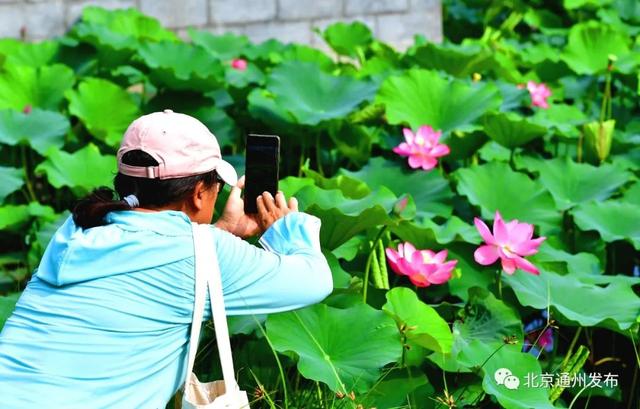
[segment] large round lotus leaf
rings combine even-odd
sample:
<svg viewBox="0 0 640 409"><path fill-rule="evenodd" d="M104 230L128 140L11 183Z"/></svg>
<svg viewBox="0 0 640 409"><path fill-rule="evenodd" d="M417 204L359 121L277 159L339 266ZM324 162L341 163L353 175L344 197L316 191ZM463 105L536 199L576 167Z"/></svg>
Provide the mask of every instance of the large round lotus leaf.
<svg viewBox="0 0 640 409"><path fill-rule="evenodd" d="M515 113L497 112L492 112L484 116L484 130L489 137L505 147L512 149L527 143L546 134L547 130L544 126L538 125Z"/></svg>
<svg viewBox="0 0 640 409"><path fill-rule="evenodd" d="M618 31L611 26L594 21L589 21L574 25L570 31L567 44L562 55L563 59L572 70L579 74L595 74L604 71L607 67L609 55L614 55L618 57L622 57L630 52L628 46L630 39L625 33Z"/></svg>
<svg viewBox="0 0 640 409"><path fill-rule="evenodd" d="M580 136L579 126L583 124L587 121L586 115L579 109L572 105L555 103L550 105L548 109L540 109L536 111L532 119L537 124L549 128L568 138L576 138Z"/></svg>
<svg viewBox="0 0 640 409"><path fill-rule="evenodd" d="M248 105L248 111L253 118L261 120L280 133L286 132L290 132L291 124L296 122L294 116L277 103L272 94L265 90L257 88L251 91L247 97Z"/></svg>
<svg viewBox="0 0 640 409"><path fill-rule="evenodd" d="M465 78L475 73L483 73L490 69L494 63L492 57L493 53L489 48L476 44L441 44L428 43L418 47L417 46L409 60L424 68L444 71L456 77Z"/></svg>
<svg viewBox="0 0 640 409"><path fill-rule="evenodd" d="M95 78L89 78L80 83L77 90L69 90L66 94L69 104L69 112L80 119L91 134L97 138L104 141L110 146L117 147L120 142L125 131L132 121L138 117L140 112L132 97L123 89L117 85L107 80ZM106 116L105 107L110 107Z"/></svg>
<svg viewBox="0 0 640 409"><path fill-rule="evenodd" d="M624 184L631 178L631 174L611 164L603 164L598 167L587 164L573 162L569 157L547 160L524 158L520 161L528 170L540 173L539 180L551 193L559 210L565 210L578 204L592 200L602 201L608 198L616 192L618 188Z"/></svg>
<svg viewBox="0 0 640 409"><path fill-rule="evenodd" d="M0 61L5 58L6 63L16 65L27 65L33 67L40 67L49 64L58 51L59 47L59 43L54 41L47 40L36 43L29 43L13 39L5 38L7 39L0 39Z"/></svg>
<svg viewBox="0 0 640 409"><path fill-rule="evenodd" d="M361 180L371 187L380 186L385 186L398 196L408 193L412 196L415 202L417 213L429 217L438 216L447 217L451 216L453 193L449 186L449 182L436 172L427 173L407 170L396 162L379 157L370 159L367 165L358 171L353 172L340 169L340 173Z"/></svg>
<svg viewBox="0 0 640 409"><path fill-rule="evenodd" d="M19 168L0 166L0 203L2 203L7 196L14 192L18 190L23 186L24 182L24 170Z"/></svg>
<svg viewBox="0 0 640 409"><path fill-rule="evenodd" d="M209 128L210 131L215 135L220 147L229 146L233 146L236 140L238 134L238 130L235 123L225 111L214 106L203 106L191 112L185 110L184 113L191 115L198 119Z"/></svg>
<svg viewBox="0 0 640 409"><path fill-rule="evenodd" d="M347 309L336 309L323 304L317 305L300 310L268 316L266 325L267 334L274 348L280 352L292 351L299 356L298 369L305 378L325 382L332 390L345 393L365 391L369 389L381 374L381 368L387 364L398 361L402 352L399 334L394 321L383 312L376 310L365 304L359 304Z"/></svg>
<svg viewBox="0 0 640 409"><path fill-rule="evenodd" d="M224 69L224 77L227 85L237 88L244 88L251 84L262 85L265 81L265 76L261 69L256 64L249 62L247 68L244 70L240 70L234 69L229 63Z"/></svg>
<svg viewBox="0 0 640 409"><path fill-rule="evenodd" d="M76 196L81 196L100 186L112 186L114 176L117 168L115 155L102 155L97 146L90 143L83 148L73 153L68 153L61 150L57 150L53 149L48 152L48 158L36 167L35 172L46 175L50 184L57 188L65 186L70 187Z"/></svg>
<svg viewBox="0 0 640 409"><path fill-rule="evenodd" d="M224 70L219 60L201 47L193 44L164 41L157 43L146 43L140 46L138 51L145 64L152 69L150 77L154 83L176 90L191 90L200 92L212 90L218 87L222 84L224 76Z"/></svg>
<svg viewBox="0 0 640 409"><path fill-rule="evenodd" d="M593 275L583 274L577 275L571 274L563 275L547 270L543 264L539 264L540 276L524 273L517 273L511 276L506 275L502 278L512 287L520 303L525 306L529 306L539 309L545 309L549 305L564 318L563 321L587 327L600 326L618 330L626 330L634 324L640 312L640 298L633 292L632 285L640 284L640 279L619 275Z"/></svg>
<svg viewBox="0 0 640 409"><path fill-rule="evenodd" d="M6 205L0 207L0 230L6 230L25 233L24 232L25 225L29 222L31 218L36 218L44 222L50 221L55 219L55 213L53 208L41 204L37 202L32 202L27 205Z"/></svg>
<svg viewBox="0 0 640 409"><path fill-rule="evenodd" d="M69 67L59 64L36 68L27 66L6 64L4 68L4 72L0 73L0 108L10 108L21 111L28 106L37 107L50 110L57 110L66 90L72 87L74 82L74 73Z"/></svg>
<svg viewBox="0 0 640 409"><path fill-rule="evenodd" d="M24 144L31 146L33 149L42 155L51 147L62 148L65 141L65 135L70 127L68 119L63 115L57 112L47 111L36 109L27 114L10 109L0 110L0 143L11 145Z"/></svg>
<svg viewBox="0 0 640 409"><path fill-rule="evenodd" d="M296 193L300 208L309 213L316 215L323 221L320 233L320 239L323 247L332 250L348 240L353 236L369 228L390 223L391 221L389 214L397 200L396 196L386 188L382 187L361 199L350 199L344 195L342 191L336 189L332 190L325 190L315 186L305 186Z"/></svg>
<svg viewBox="0 0 640 409"><path fill-rule="evenodd" d="M383 305L382 309L390 315L396 322L399 328L404 328L407 339L423 347L437 352L450 353L452 348L453 338L451 331L448 324L437 312L434 308L421 301L413 290L403 287L397 287L387 292L386 295L387 302Z"/></svg>
<svg viewBox="0 0 640 409"><path fill-rule="evenodd" d="M437 72L418 69L413 69L400 76L389 77L382 85L378 94L377 101L384 104L386 108L387 120L392 124L406 124L415 129L423 125L431 125L434 129L446 132L454 130L468 130L473 128L472 123L486 112L500 107L501 97L498 88L492 84L486 83L468 84L460 80L450 80L445 78Z"/></svg>
<svg viewBox="0 0 640 409"><path fill-rule="evenodd" d="M627 240L632 243L636 250L640 250L640 224L638 220L638 215L640 215L640 205L626 202L619 202L610 200L603 202L590 202L582 204L572 211L575 222L582 231L595 230L601 235L602 239L608 242L619 240Z"/></svg>
<svg viewBox="0 0 640 409"><path fill-rule="evenodd" d="M364 52L373 39L371 31L365 24L356 21L351 23L338 22L328 26L323 33L323 37L329 45L337 54L357 58L364 56Z"/></svg>
<svg viewBox="0 0 640 409"><path fill-rule="evenodd" d="M187 31L194 44L196 44L202 47L221 60L229 60L240 57L244 51L250 44L248 37L244 35L238 35L230 33L226 33L221 35L214 35L208 32L190 28Z"/></svg>
<svg viewBox="0 0 640 409"><path fill-rule="evenodd" d="M368 391L362 401L359 400L365 408L406 408L409 398L413 393L416 399L422 399L427 400L427 397L434 396L435 392L432 385L428 384L428 380L425 374L414 368L408 367L394 369L384 374L384 377L376 383L372 389Z"/></svg>
<svg viewBox="0 0 640 409"><path fill-rule="evenodd" d="M317 125L319 122L343 117L353 111L360 103L373 97L376 88L374 84L345 76L336 76L323 72L314 63L298 62L294 61L284 63L274 69L267 81L267 89L275 95L275 103L295 117L298 123L308 125Z"/></svg>
<svg viewBox="0 0 640 409"><path fill-rule="evenodd" d="M116 66L127 62L142 42L160 40L177 41L178 37L171 31L163 28L159 21L143 14L137 10L132 8L124 10L107 10L96 7L85 7L83 11L82 21L75 24L70 33L77 38L92 45L97 49L101 61L107 64Z"/></svg>
<svg viewBox="0 0 640 409"><path fill-rule="evenodd" d="M538 226L545 232L558 228L561 218L561 213L557 211L552 197L538 180L532 180L525 174L513 171L507 164L495 162L468 168L463 168L455 172L458 182L457 190L462 195L466 196L472 204L480 206L483 220L492 220L497 209L506 220L517 219L523 222L532 223Z"/></svg>
<svg viewBox="0 0 640 409"><path fill-rule="evenodd" d="M22 293L11 293L5 296L0 296L0 330L3 328L4 324L9 317L12 313L17 302L21 294Z"/></svg>

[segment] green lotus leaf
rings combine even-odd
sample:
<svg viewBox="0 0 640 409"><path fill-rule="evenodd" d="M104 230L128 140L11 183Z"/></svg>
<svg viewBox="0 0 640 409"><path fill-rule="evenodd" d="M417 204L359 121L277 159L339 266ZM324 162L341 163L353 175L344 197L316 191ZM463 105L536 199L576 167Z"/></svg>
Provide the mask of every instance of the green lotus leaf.
<svg viewBox="0 0 640 409"><path fill-rule="evenodd" d="M339 118L351 113L361 102L372 99L376 88L374 84L345 76L336 76L322 72L318 66L312 63L292 61L283 63L274 69L267 81L267 88L275 97L275 103L283 109L290 112L296 119L298 123L308 125L316 125L322 121ZM308 81L311 77L314 81Z"/></svg>
<svg viewBox="0 0 640 409"><path fill-rule="evenodd" d="M501 145L494 141L490 141L485 144L478 150L478 154L480 158L486 162L495 162L493 161L509 162L511 158L513 151Z"/></svg>
<svg viewBox="0 0 640 409"><path fill-rule="evenodd" d="M482 368L483 379L482 386L485 392L494 396L502 407L506 409L552 409L556 407L549 401L549 389L541 386L535 387L527 387L526 381L528 377L532 379L541 379L543 372L539 361L532 354L521 351L522 344L508 345L503 345L499 350L480 341L474 340L465 352L467 357L475 362L486 362ZM510 370L513 376L517 376L520 386L516 389L509 389L505 386L496 382L495 373L501 368L506 368Z"/></svg>
<svg viewBox="0 0 640 409"><path fill-rule="evenodd" d="M224 70L219 60L203 48L194 44L163 41L164 42L142 44L138 51L145 64L152 69L150 79L156 84L175 90L191 90L199 92L213 90L222 84L224 76Z"/></svg>
<svg viewBox="0 0 640 409"><path fill-rule="evenodd" d="M200 120L215 136L221 148L225 146L233 146L236 140L238 134L238 130L235 123L225 111L214 106L203 106L191 112L185 109L184 113L191 115Z"/></svg>
<svg viewBox="0 0 640 409"><path fill-rule="evenodd" d="M4 56L6 63L14 65L26 65L36 68L49 64L57 53L59 48L59 43L55 41L47 40L36 43L29 43L13 39L6 38L0 40L0 57Z"/></svg>
<svg viewBox="0 0 640 409"><path fill-rule="evenodd" d="M627 240L634 246L636 250L640 250L640 223L638 223L638 216L640 213L640 205L626 202L619 202L611 200L602 202L592 202L584 203L572 210L575 222L582 231L595 230L601 235L602 239L608 242L619 240Z"/></svg>
<svg viewBox="0 0 640 409"><path fill-rule="evenodd" d="M158 20L147 16L135 9L131 8L124 10L107 10L97 7L85 7L83 11L82 20L74 25L71 31L72 36L92 45L97 49L100 60L107 65L115 66L127 63L141 44L148 41L178 41L176 34L169 30L163 28Z"/></svg>
<svg viewBox="0 0 640 409"><path fill-rule="evenodd" d="M244 88L251 84L262 85L265 81L265 76L261 69L256 64L249 62L245 70L241 70L235 69L229 65L224 68L224 76L227 84L236 88Z"/></svg>
<svg viewBox="0 0 640 409"><path fill-rule="evenodd" d="M432 218L419 216L415 220L409 221L404 221L396 225L391 227L391 231L403 240L408 241L421 248L429 248L451 243L455 241L461 241L471 243L478 243L482 242L475 226L466 223L457 216L453 215L446 219L445 223L439 224L430 219Z"/></svg>
<svg viewBox="0 0 640 409"><path fill-rule="evenodd" d="M370 194L360 199L351 199L345 196L341 190L325 190L315 186L305 186L296 193L300 208L307 212L319 217L323 221L320 233L321 246L330 250L334 249L358 233L370 228L385 224L392 223L389 214L392 210L397 198L393 193L383 186Z"/></svg>
<svg viewBox="0 0 640 409"><path fill-rule="evenodd" d="M377 101L385 105L387 117L390 124L406 124L415 129L422 125L431 125L434 129L446 132L454 130L469 130L473 128L472 123L486 112L499 107L501 100L500 93L497 87L492 84L485 84L479 83L470 85L460 80L448 80L436 72L418 69L413 69L400 76L389 77L382 85L377 97Z"/></svg>
<svg viewBox="0 0 640 409"><path fill-rule="evenodd" d="M362 199L372 192L371 188L363 181L348 175L342 174L338 174L330 178L324 177L319 173L305 166L302 169L303 174L307 177L312 179L317 186L327 190L337 189L341 191L344 196L351 199Z"/></svg>
<svg viewBox="0 0 640 409"><path fill-rule="evenodd" d="M0 330L2 329L6 321L12 313L19 298L22 293L11 293L6 296L0 296Z"/></svg>
<svg viewBox="0 0 640 409"><path fill-rule="evenodd" d="M189 28L187 31L194 44L201 46L212 54L217 58L221 60L229 60L240 57L244 52L244 51L250 44L248 37L244 35L238 35L230 33L226 33L221 35L214 35L208 32Z"/></svg>
<svg viewBox="0 0 640 409"><path fill-rule="evenodd" d="M498 210L506 220L517 219L521 221L538 225L544 233L558 228L562 216L557 210L553 199L542 184L537 180L532 180L524 174L512 171L507 164L495 162L473 167L460 169L454 173L458 180L457 190L462 195L466 196L471 203L480 207L483 220L493 219L495 211Z"/></svg>
<svg viewBox="0 0 640 409"><path fill-rule="evenodd" d="M371 154L372 142L376 137L379 132L378 128L356 125L345 122L340 122L331 125L329 128L329 136L340 154L347 158L357 165L361 165L367 162Z"/></svg>
<svg viewBox="0 0 640 409"><path fill-rule="evenodd" d="M358 171L352 172L341 169L338 173L363 181L369 186L385 186L398 196L408 193L414 198L417 214L427 217L441 216L447 218L451 215L453 194L449 186L449 182L437 172L425 172L408 171L396 162L379 157L370 159L367 165Z"/></svg>
<svg viewBox="0 0 640 409"><path fill-rule="evenodd" d="M359 58L364 56L364 52L373 39L371 31L365 24L356 21L351 23L338 22L330 25L325 29L322 35L325 40L329 45L337 54L355 58Z"/></svg>
<svg viewBox="0 0 640 409"><path fill-rule="evenodd" d="M62 148L65 142L65 135L68 131L70 127L68 119L63 115L57 112L47 111L41 110L36 108L27 114L10 109L0 110L0 143L11 145L23 144L31 146L33 149L42 155L51 147Z"/></svg>
<svg viewBox="0 0 640 409"><path fill-rule="evenodd" d="M494 63L492 57L493 53L491 49L477 44L443 44L427 43L427 44L417 47L410 58L411 61L426 69L441 70L456 77L463 78L468 77L474 73L481 73L490 69Z"/></svg>
<svg viewBox="0 0 640 409"><path fill-rule="evenodd" d="M270 64L277 64L283 62L282 54L289 46L275 39L270 39L258 44L251 44L244 50L244 54L251 60L260 60L265 61Z"/></svg>
<svg viewBox="0 0 640 409"><path fill-rule="evenodd" d="M497 112L492 112L484 116L484 129L488 136L503 146L512 149L527 143L546 134L547 130L544 126L538 125L515 113Z"/></svg>
<svg viewBox="0 0 640 409"><path fill-rule="evenodd" d="M560 274L583 275L595 275L602 274L602 268L599 259L594 254L585 252L574 254L561 250L551 245L546 239L539 248L539 252L529 258L537 266L544 266L546 270Z"/></svg>
<svg viewBox="0 0 640 409"><path fill-rule="evenodd" d="M634 324L640 311L640 299L634 292L631 286L640 283L640 279L619 275L614 276L608 275L571 274L563 275L548 271L544 265L538 265L540 272L539 276L521 272L511 275L504 275L503 279L511 286L521 304L539 309L544 309L551 305L553 317L566 323L588 327L599 326L621 331L628 329Z"/></svg>
<svg viewBox="0 0 640 409"><path fill-rule="evenodd" d="M287 111L279 104L276 101L272 94L265 90L261 89L254 89L249 94L247 98L248 104L248 109L251 116L264 122L276 130L285 132L290 131L291 124L296 122L295 117L291 113Z"/></svg>
<svg viewBox="0 0 640 409"><path fill-rule="evenodd" d="M24 181L24 170L19 168L0 166L0 203L2 203L7 196L16 191L22 188Z"/></svg>
<svg viewBox="0 0 640 409"><path fill-rule="evenodd" d="M0 109L10 108L21 111L28 106L37 107L49 110L57 110L66 90L72 87L74 82L74 73L69 67L59 64L35 68L29 66L6 64L3 73L0 73Z"/></svg>
<svg viewBox="0 0 640 409"><path fill-rule="evenodd" d="M79 118L92 135L114 147L118 146L125 131L132 121L138 117L140 112L131 95L117 85L107 80L95 78L87 78L80 83L77 90L69 90L66 94L69 104L69 112ZM105 115L105 106L110 107L109 115Z"/></svg>
<svg viewBox="0 0 640 409"><path fill-rule="evenodd" d="M548 109L541 109L536 111L532 119L534 123L555 130L563 136L570 138L576 138L581 135L577 127L585 123L587 119L586 115L579 109L572 105L555 103L550 105Z"/></svg>
<svg viewBox="0 0 640 409"><path fill-rule="evenodd" d="M428 380L424 373L416 371L409 367L395 369L388 372L376 383L372 389L368 391L362 402L364 408L403 408L407 407L408 398L413 392L417 398L432 396L435 392L432 386L428 384Z"/></svg>
<svg viewBox="0 0 640 409"><path fill-rule="evenodd" d="M456 269L457 273L447 283L450 293L467 302L469 298L469 289L473 287L478 287L486 290L490 289L492 285L495 285L495 268L478 264L473 257L473 253L479 246L463 243L454 243L447 245L448 260L457 260Z"/></svg>
<svg viewBox="0 0 640 409"><path fill-rule="evenodd" d="M423 347L437 352L450 353L453 342L453 337L448 324L437 312L434 308L419 300L415 292L409 288L401 287L397 287L387 292L386 295L387 302L383 305L382 309L390 315L396 322L399 328L403 328L402 333L411 341Z"/></svg>
<svg viewBox="0 0 640 409"><path fill-rule="evenodd" d="M334 61L330 58L325 53L318 49L313 47L301 44L288 44L282 52L281 57L283 61L295 61L312 63L320 68L325 72L331 72L335 67Z"/></svg>
<svg viewBox="0 0 640 409"><path fill-rule="evenodd" d="M83 148L73 153L68 153L61 150L52 150L48 152L48 158L36 167L35 172L41 174L45 174L50 184L57 188L68 186L77 196L81 196L100 186L112 186L113 178L117 169L115 156L111 155L102 155L96 145L90 143Z"/></svg>
<svg viewBox="0 0 640 409"><path fill-rule="evenodd" d="M38 222L34 224L35 228L37 224L37 230L35 233L35 239L31 243L28 254L28 258L30 265L38 265L52 237L67 219L71 213L65 210L63 213L59 214L54 213L46 214L43 218L38 218ZM46 208L40 213L45 213L47 212Z"/></svg>
<svg viewBox="0 0 640 409"><path fill-rule="evenodd" d="M619 31L608 25L594 21L589 21L574 25L569 32L568 42L562 54L562 58L572 70L579 74L595 74L603 72L607 68L609 55L614 55L618 57L622 57L630 52L628 45L631 39L624 33Z"/></svg>
<svg viewBox="0 0 640 409"><path fill-rule="evenodd" d="M400 338L394 321L383 312L376 310L364 303L345 309L332 308L322 303L300 310L268 316L266 325L267 334L274 348L280 352L293 351L299 358L297 366L301 374L306 378L325 383L334 391L345 393L352 391L361 392L369 389L380 375L382 367L401 358L401 347Z"/></svg>
<svg viewBox="0 0 640 409"><path fill-rule="evenodd" d="M608 198L616 192L618 188L630 180L631 174L612 164L604 164L598 167L587 164L573 162L570 157L540 160L542 159L523 158L522 163L530 170L540 173L539 180L549 191L553 197L559 210L565 210L578 204L592 200L602 201Z"/></svg>
<svg viewBox="0 0 640 409"><path fill-rule="evenodd" d="M468 299L467 304L461 312L462 320L456 320L453 325L453 333L454 341L452 353L464 366L471 367L478 366L483 362L477 362L471 357L465 356L474 340L491 347L499 347L505 343L505 338L513 337L520 342L524 339L524 335L521 320L517 312L500 300L487 290L477 287L473 287L468 290Z"/></svg>
<svg viewBox="0 0 640 409"><path fill-rule="evenodd" d="M45 222L55 219L55 214L54 209L49 206L43 205L37 202L32 202L27 205L6 205L0 207L0 230L9 230L18 232L22 231L27 223L32 218L42 219Z"/></svg>
<svg viewBox="0 0 640 409"><path fill-rule="evenodd" d="M636 182L626 191L624 195L622 200L631 204L636 204L636 205L640 204L640 182Z"/></svg>
<svg viewBox="0 0 640 409"><path fill-rule="evenodd" d="M335 289L349 288L350 283L351 279L351 275L346 271L342 267L337 257L331 252L324 250L323 253L326 259L332 273L333 285Z"/></svg>

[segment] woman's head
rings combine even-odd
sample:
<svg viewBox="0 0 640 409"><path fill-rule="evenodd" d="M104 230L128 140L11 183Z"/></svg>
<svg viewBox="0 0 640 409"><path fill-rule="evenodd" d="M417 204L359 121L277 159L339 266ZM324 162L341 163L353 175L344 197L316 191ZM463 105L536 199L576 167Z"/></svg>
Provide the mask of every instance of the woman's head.
<svg viewBox="0 0 640 409"><path fill-rule="evenodd" d="M118 153L118 173L114 180L115 193L122 199L133 194L137 201L136 210L149 211L170 209L184 211L194 222L207 223L211 221L218 192L224 183L235 185L237 176L232 166L221 158L220 149L215 138L204 125L194 118L167 110L139 117L127 129ZM81 200L74 209L74 220L77 225L86 228L102 225L104 216L110 211L132 209L127 201L115 199L113 190L104 187L95 190L87 197Z"/></svg>

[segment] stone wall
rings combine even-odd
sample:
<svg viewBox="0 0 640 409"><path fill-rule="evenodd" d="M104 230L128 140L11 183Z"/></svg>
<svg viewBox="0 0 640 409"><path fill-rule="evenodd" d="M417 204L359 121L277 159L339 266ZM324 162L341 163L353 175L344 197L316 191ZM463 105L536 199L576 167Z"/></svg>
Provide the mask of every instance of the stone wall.
<svg viewBox="0 0 640 409"><path fill-rule="evenodd" d="M410 44L414 34L423 34L436 42L442 39L441 0L134 0L0 0L0 37L24 37L28 39L41 39L62 34L80 15L84 6L97 5L111 9L133 7L159 19L163 25L182 33L188 27L204 28L216 33L231 32L247 34L255 42L274 37L286 42L300 42L322 47L322 39L312 31L316 27L321 29L334 22L359 20L368 25L379 39L403 48Z"/></svg>

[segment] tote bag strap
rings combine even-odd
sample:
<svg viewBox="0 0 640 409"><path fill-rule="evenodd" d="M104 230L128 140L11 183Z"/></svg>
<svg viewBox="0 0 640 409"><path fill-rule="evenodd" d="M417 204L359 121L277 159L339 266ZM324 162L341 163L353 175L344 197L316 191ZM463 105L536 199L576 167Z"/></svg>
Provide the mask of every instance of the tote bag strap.
<svg viewBox="0 0 640 409"><path fill-rule="evenodd" d="M192 324L191 339L189 353L189 364L187 378L192 371L195 359L205 304L207 286L209 293L214 327L226 393L232 393L239 390L235 377L226 314L224 304L221 275L217 258L216 249L212 232L209 226L192 223L195 253L196 298L194 305L194 320Z"/></svg>

